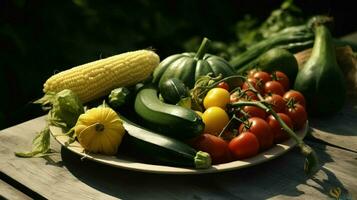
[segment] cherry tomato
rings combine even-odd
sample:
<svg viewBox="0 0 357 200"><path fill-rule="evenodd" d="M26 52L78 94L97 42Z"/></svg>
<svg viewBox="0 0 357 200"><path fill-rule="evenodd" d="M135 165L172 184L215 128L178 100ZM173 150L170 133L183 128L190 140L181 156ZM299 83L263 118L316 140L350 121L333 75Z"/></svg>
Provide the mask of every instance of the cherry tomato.
<svg viewBox="0 0 357 200"><path fill-rule="evenodd" d="M237 91L233 93L230 96L230 101L231 103L238 102L240 100L244 100L249 101L254 100L258 100L257 94L256 96L255 93L251 91L243 91L239 92Z"/></svg>
<svg viewBox="0 0 357 200"><path fill-rule="evenodd" d="M306 108L305 98L304 98L303 94L298 91L294 90L290 90L286 92L283 96L283 97L286 101L290 101L288 100L292 99L297 103L298 103L304 107Z"/></svg>
<svg viewBox="0 0 357 200"><path fill-rule="evenodd" d="M272 131L274 135L274 143L280 143L288 139L289 137L289 136L282 128L278 121L275 119L273 115L269 115L267 119L267 122L271 128ZM292 121L289 116L284 113L277 113L280 118L292 129L293 128L293 124Z"/></svg>
<svg viewBox="0 0 357 200"><path fill-rule="evenodd" d="M285 90L283 86L277 81L270 81L266 82L264 86L264 90L265 94L277 94L281 96L283 96L285 92Z"/></svg>
<svg viewBox="0 0 357 200"><path fill-rule="evenodd" d="M228 124L229 120L228 114L223 109L219 107L214 106L207 109L206 109L202 115L202 119L205 125L205 127L204 132L216 135L220 133L227 124Z"/></svg>
<svg viewBox="0 0 357 200"><path fill-rule="evenodd" d="M213 89L209 90L204 99L203 102L204 107L207 109L210 107L215 106L221 107L222 109L226 109L226 105L230 102L230 94L227 90L220 88L211 88Z"/></svg>
<svg viewBox="0 0 357 200"><path fill-rule="evenodd" d="M270 104L271 104L272 108L275 112L280 113L281 111L281 113L285 111L286 107L286 103L283 98L284 97L280 97L282 96L275 94L271 94L273 95L267 96L265 97L265 101Z"/></svg>
<svg viewBox="0 0 357 200"><path fill-rule="evenodd" d="M258 70L256 69L252 69L250 70L249 70L247 74L247 78L253 78L254 73L258 72Z"/></svg>
<svg viewBox="0 0 357 200"><path fill-rule="evenodd" d="M220 82L217 86L219 88L225 89L225 90L229 91L229 87L228 83L224 82Z"/></svg>
<svg viewBox="0 0 357 200"><path fill-rule="evenodd" d="M273 80L274 80L278 81L284 88L285 91L289 90L290 84L290 82L288 76L284 73L280 71L276 71L272 73Z"/></svg>
<svg viewBox="0 0 357 200"><path fill-rule="evenodd" d="M241 134L231 140L228 145L230 151L233 156L237 159L242 159L251 157L255 155L259 152L259 142L257 138L253 133L249 132L242 132Z"/></svg>
<svg viewBox="0 0 357 200"><path fill-rule="evenodd" d="M264 110L258 107L254 106L244 106L243 109L243 111L247 113L249 116L250 117L258 117L264 119L265 119L265 118L267 114Z"/></svg>
<svg viewBox="0 0 357 200"><path fill-rule="evenodd" d="M219 137L211 134L205 134L207 133L203 134L202 134L196 138L191 142L192 147L198 150L206 152L210 154L212 161L213 164L216 164L228 162L231 160L230 157L230 152L228 147L228 143L226 141Z"/></svg>
<svg viewBox="0 0 357 200"><path fill-rule="evenodd" d="M242 87L242 91L243 90L251 89L249 88L249 84L246 82L249 82L259 93L263 94L264 90L264 84L261 83L261 82L254 78L249 78L243 83Z"/></svg>
<svg viewBox="0 0 357 200"><path fill-rule="evenodd" d="M256 94L254 92L250 91L242 91L246 94L244 96L245 100L251 101L252 100L258 100L258 98Z"/></svg>
<svg viewBox="0 0 357 200"><path fill-rule="evenodd" d="M269 73L262 71L258 71L254 73L253 78L257 79L259 81L263 84L264 84L269 81L271 81L271 78Z"/></svg>
<svg viewBox="0 0 357 200"><path fill-rule="evenodd" d="M239 93L240 92L236 91L231 94L230 95L230 103L238 102L239 100Z"/></svg>
<svg viewBox="0 0 357 200"><path fill-rule="evenodd" d="M240 133L248 131L249 132L253 133L257 138L259 142L259 145L262 151L272 146L273 144L274 136L270 129L270 127L268 123L264 120L260 118L256 117L252 117L248 119L249 128L247 128L245 123L242 123L239 128L239 131Z"/></svg>
<svg viewBox="0 0 357 200"><path fill-rule="evenodd" d="M285 112L291 119L293 123L294 129L297 130L301 129L305 124L307 120L307 113L305 109L302 105L298 104L294 104L289 108L287 108Z"/></svg>

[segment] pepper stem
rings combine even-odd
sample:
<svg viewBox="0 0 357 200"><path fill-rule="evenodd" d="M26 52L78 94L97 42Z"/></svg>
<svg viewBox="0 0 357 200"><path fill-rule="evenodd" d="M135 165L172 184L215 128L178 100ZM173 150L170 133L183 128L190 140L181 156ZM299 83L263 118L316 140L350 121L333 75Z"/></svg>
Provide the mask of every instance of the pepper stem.
<svg viewBox="0 0 357 200"><path fill-rule="evenodd" d="M203 58L207 50L209 43L210 45L210 41L209 39L205 37L202 42L195 56L195 59L200 60Z"/></svg>

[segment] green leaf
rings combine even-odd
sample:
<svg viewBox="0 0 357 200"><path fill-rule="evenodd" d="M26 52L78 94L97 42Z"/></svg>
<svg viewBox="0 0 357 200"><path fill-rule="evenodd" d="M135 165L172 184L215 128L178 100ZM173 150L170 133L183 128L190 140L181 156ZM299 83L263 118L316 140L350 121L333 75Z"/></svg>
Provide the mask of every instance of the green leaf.
<svg viewBox="0 0 357 200"><path fill-rule="evenodd" d="M41 157L49 155L51 153L50 150L50 131L48 126L45 128L39 133L36 136L33 140L32 143L32 150L29 152L15 152L15 155L19 157L23 157L27 158L32 157Z"/></svg>

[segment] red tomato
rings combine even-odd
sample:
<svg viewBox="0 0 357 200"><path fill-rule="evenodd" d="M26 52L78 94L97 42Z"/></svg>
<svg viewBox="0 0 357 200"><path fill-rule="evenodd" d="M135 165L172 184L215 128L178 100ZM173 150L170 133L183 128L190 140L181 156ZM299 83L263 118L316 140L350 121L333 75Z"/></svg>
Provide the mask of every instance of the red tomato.
<svg viewBox="0 0 357 200"><path fill-rule="evenodd" d="M257 79L259 81L263 84L264 84L269 81L271 81L271 78L269 73L262 71L258 71L254 73L253 78Z"/></svg>
<svg viewBox="0 0 357 200"><path fill-rule="evenodd" d="M259 93L263 94L264 90L264 84L261 83L261 82L254 78L248 78L246 81L246 82L244 82L242 86L242 90L245 90L250 89L248 84L247 82L249 82Z"/></svg>
<svg viewBox="0 0 357 200"><path fill-rule="evenodd" d="M258 98L255 94L254 92L250 91L243 91L240 93L237 91L233 93L230 96L230 101L231 103L238 102L240 99L245 100L249 100L247 101L254 100L258 100ZM240 94L245 93L242 95Z"/></svg>
<svg viewBox="0 0 357 200"><path fill-rule="evenodd" d="M267 113L262 109L258 107L254 106L244 106L243 109L243 111L247 113L249 116L250 117L258 117L264 119L265 119Z"/></svg>
<svg viewBox="0 0 357 200"><path fill-rule="evenodd" d="M289 90L290 84L290 82L288 76L284 73L280 71L276 71L272 73L273 80L274 80L278 81L284 88L285 91Z"/></svg>
<svg viewBox="0 0 357 200"><path fill-rule="evenodd" d="M267 122L271 128L272 131L274 135L274 143L280 143L288 139L289 137L289 136L282 128L278 121L275 119L273 115L269 115L267 119ZM284 113L277 113L280 118L292 129L293 128L293 124L292 121L289 116Z"/></svg>
<svg viewBox="0 0 357 200"><path fill-rule="evenodd" d="M294 104L289 108L287 108L285 112L291 119L293 123L294 129L297 130L301 129L305 124L307 120L307 113L302 105L298 104Z"/></svg>
<svg viewBox="0 0 357 200"><path fill-rule="evenodd" d="M254 92L250 91L242 91L245 93L244 98L249 101L256 100L258 100L258 97Z"/></svg>
<svg viewBox="0 0 357 200"><path fill-rule="evenodd" d="M253 133L249 132L242 132L241 134L231 140L228 145L230 151L234 158L238 159L242 159L254 156L255 155L259 152L259 142L257 138Z"/></svg>
<svg viewBox="0 0 357 200"><path fill-rule="evenodd" d="M255 69L250 69L252 70L248 71L247 76L247 78L253 78L254 73L255 73L259 70Z"/></svg>
<svg viewBox="0 0 357 200"><path fill-rule="evenodd" d="M228 83L224 82L220 82L217 86L219 88L225 89L225 90L229 91L229 87Z"/></svg>
<svg viewBox="0 0 357 200"><path fill-rule="evenodd" d="M258 98L256 94L254 92L250 91L242 91L245 92L245 99L250 101L251 100L258 100Z"/></svg>
<svg viewBox="0 0 357 200"><path fill-rule="evenodd" d="M256 117L252 117L248 119L249 128L245 127L245 124L243 123L240 125L239 130L240 133L248 131L249 132L253 133L257 138L259 142L260 149L263 150L264 150L272 146L273 144L274 136L270 129L270 127L268 123L264 120L260 118Z"/></svg>
<svg viewBox="0 0 357 200"><path fill-rule="evenodd" d="M239 92L237 91L231 94L230 95L230 103L238 102L239 100Z"/></svg>
<svg viewBox="0 0 357 200"><path fill-rule="evenodd" d="M283 86L277 81L270 81L266 82L264 86L264 90L265 94L277 94L281 96L283 96L285 92L285 90Z"/></svg>
<svg viewBox="0 0 357 200"><path fill-rule="evenodd" d="M283 98L279 95L275 94L272 94L272 95L265 97L266 102L272 105L272 109L276 112L278 113L282 112L281 113L285 111L286 109L286 103Z"/></svg>
<svg viewBox="0 0 357 200"><path fill-rule="evenodd" d="M197 150L203 151L209 153L211 157L212 161L212 163L216 164L221 163L228 162L231 160L229 151L228 144L226 141L219 137L214 135L208 134L202 134L192 141L192 146Z"/></svg>
<svg viewBox="0 0 357 200"><path fill-rule="evenodd" d="M297 103L298 103L304 107L306 108L305 98L304 98L303 94L298 91L294 90L290 90L286 92L283 96L283 97L286 101L290 101L288 100L292 99Z"/></svg>

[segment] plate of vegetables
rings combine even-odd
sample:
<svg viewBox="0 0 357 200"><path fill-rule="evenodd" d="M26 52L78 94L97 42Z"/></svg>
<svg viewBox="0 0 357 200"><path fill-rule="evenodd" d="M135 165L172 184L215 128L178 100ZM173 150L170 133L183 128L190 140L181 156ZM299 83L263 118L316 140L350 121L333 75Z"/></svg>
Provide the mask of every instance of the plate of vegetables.
<svg viewBox="0 0 357 200"><path fill-rule="evenodd" d="M71 151L87 159L119 168L154 173L177 174L190 174L213 173L239 169L259 164L281 156L298 144L300 147L304 145L302 141L309 129L304 98L299 92L289 89L289 79L283 72L275 71L271 73L255 70L246 76L234 75L223 78L207 76L203 77L196 82L189 99L191 103L188 109L183 102L175 102L186 98L174 98L172 94L186 93L184 86L178 79L169 79L164 81L160 89L150 84L140 88L136 94L133 107L138 120L128 119L123 113L115 111L115 103L120 95L127 94L124 89L112 90L108 104L104 104L86 111L80 115L73 129L77 137L69 143L72 137L57 126L50 126L50 131L57 141ZM159 98L159 90L170 91L173 87L176 91L167 94L161 93L163 100ZM194 106L191 102L201 102ZM167 104L163 101L174 101ZM195 106L196 110L190 109Z"/></svg>
<svg viewBox="0 0 357 200"><path fill-rule="evenodd" d="M110 156L99 154L87 153L79 142L76 141L68 145L69 137L63 134L63 132L61 128L54 126L50 126L50 130L55 139L63 146L72 152L82 157L96 162L115 167L136 171L164 174L192 174L215 173L226 171L235 170L252 166L277 158L290 150L297 144L293 139L286 140L284 143L277 144L267 150L247 159L237 160L219 164L212 164L210 167L202 169L196 169L194 166L194 160L198 152L191 149L191 148L184 150L189 152L184 159L178 159L178 161L182 163L177 163L177 166L162 164L146 162L133 157L129 157L128 155L120 155L120 151L116 156ZM124 127L130 132L144 131L135 126L125 122ZM296 132L299 137L303 138L308 131L308 123L306 123L302 129ZM166 148L162 148L163 152L170 151ZM185 145L180 148L185 149ZM151 144L147 147L150 148ZM180 165L184 166L186 167L181 167Z"/></svg>
<svg viewBox="0 0 357 200"><path fill-rule="evenodd" d="M185 53L172 55L160 62L155 52L148 50L129 52L76 67L52 76L44 84L45 96L36 102L49 110L48 117L48 128L35 138L34 143L38 140L44 141L49 139L49 133L64 147L84 158L108 165L126 169L153 173L184 174L214 173L243 168L259 164L281 156L295 146L299 147L306 158L305 171L309 172L316 166L317 158L315 152L302 141L309 129L304 96L297 91L291 90L289 81L296 76L297 70L296 60L291 53L284 56L284 60L291 59L296 62L288 68L271 67L270 64L260 65L260 70L254 69L239 75L223 58L205 53L209 40L205 38L197 53ZM16 154L23 157L44 156L51 152L47 141L40 149L35 149L31 152ZM124 77L119 71L128 73ZM98 99L105 102L95 104ZM278 53L279 60L282 54ZM286 74L287 69L291 72Z"/></svg>

